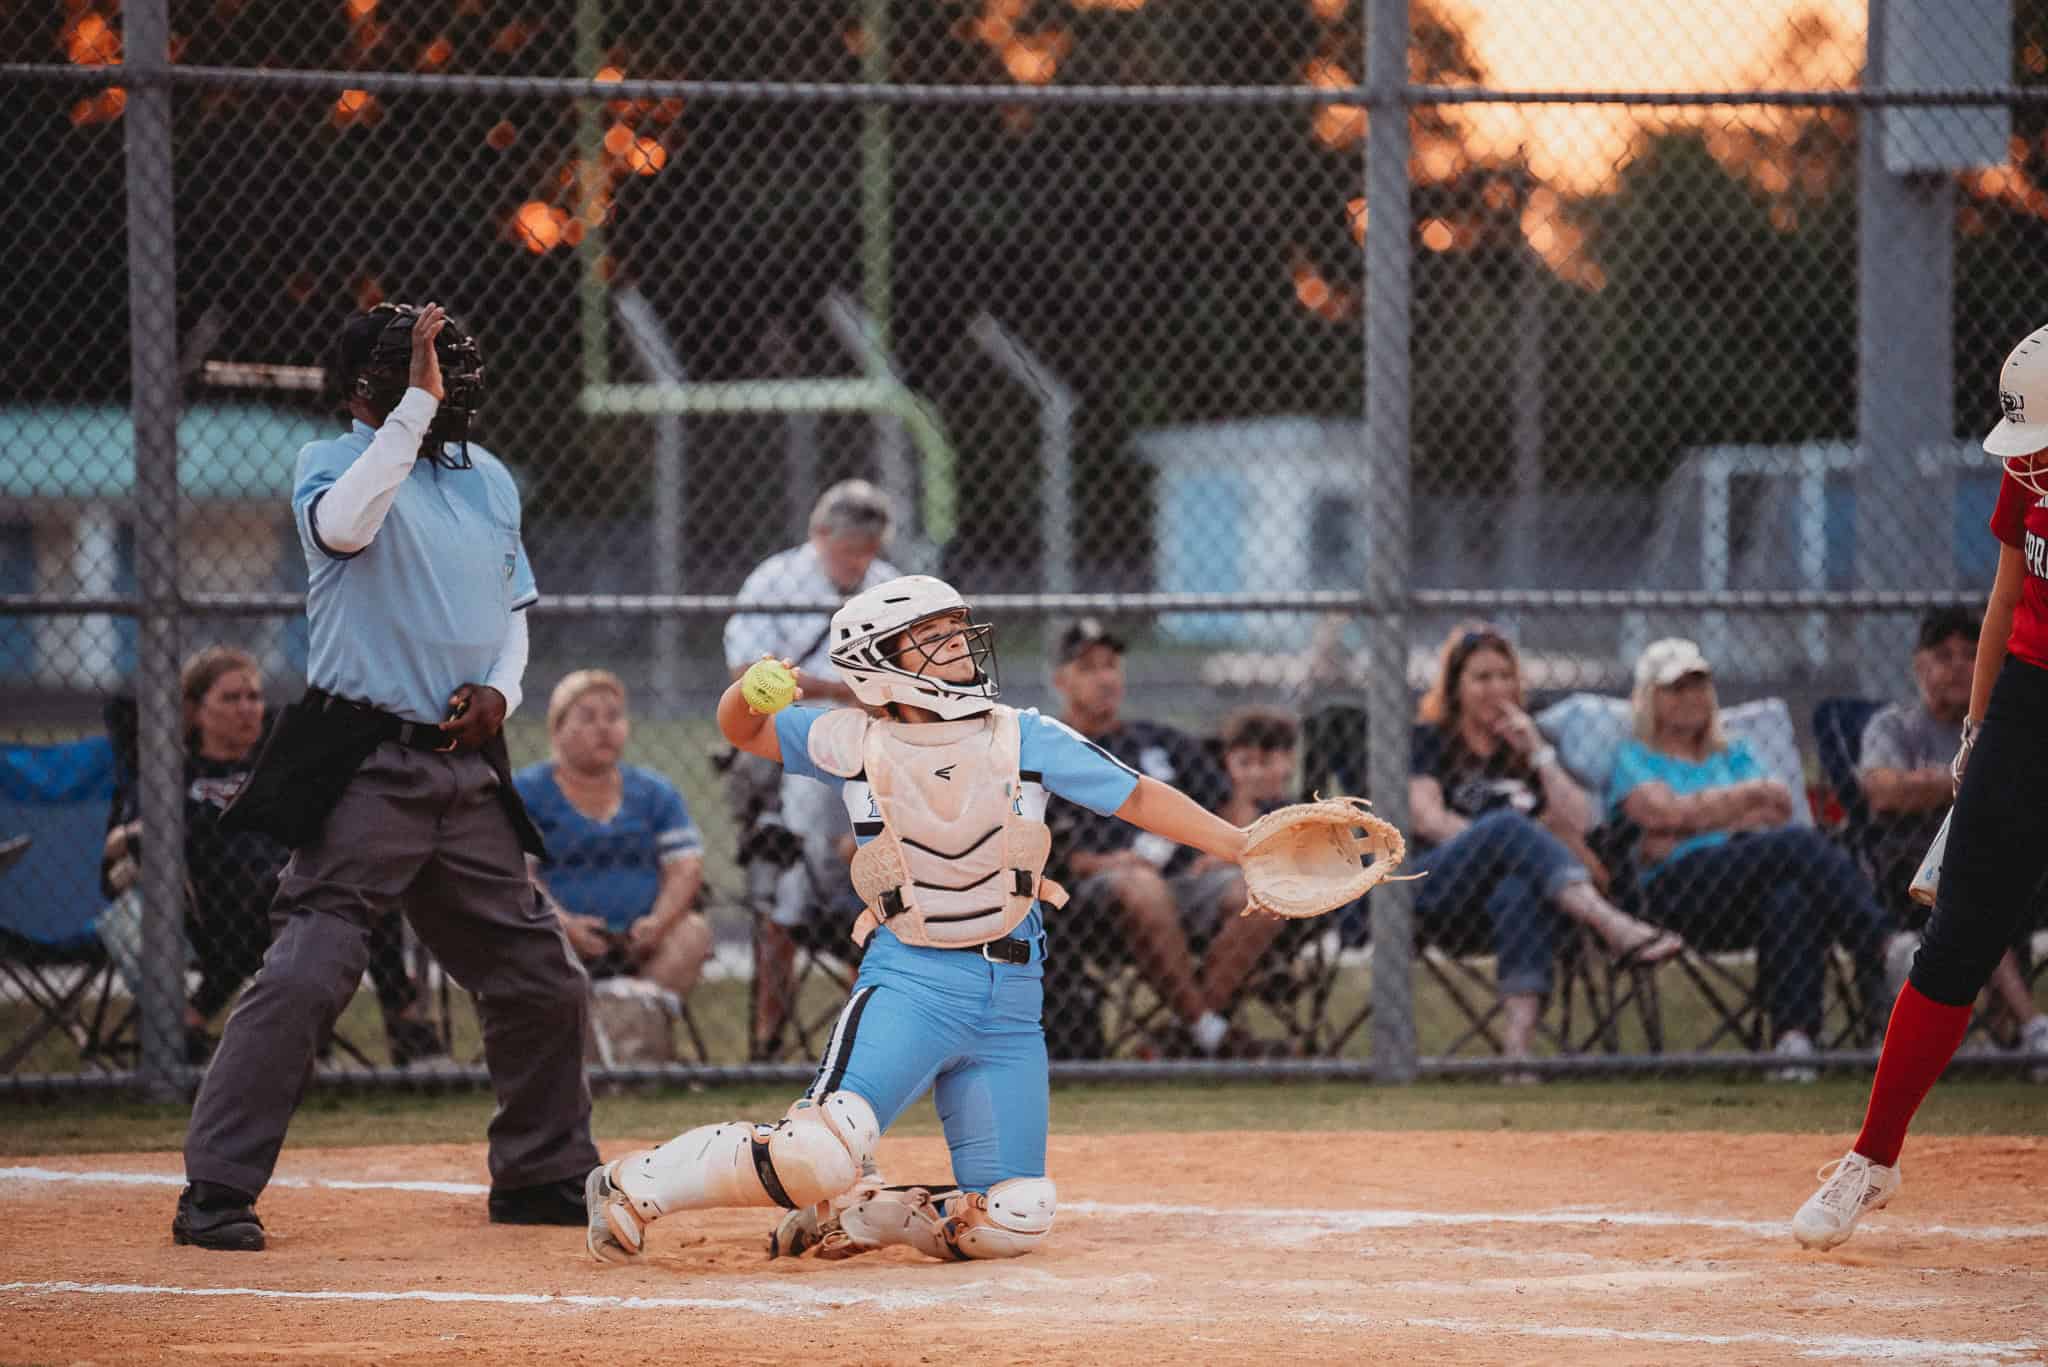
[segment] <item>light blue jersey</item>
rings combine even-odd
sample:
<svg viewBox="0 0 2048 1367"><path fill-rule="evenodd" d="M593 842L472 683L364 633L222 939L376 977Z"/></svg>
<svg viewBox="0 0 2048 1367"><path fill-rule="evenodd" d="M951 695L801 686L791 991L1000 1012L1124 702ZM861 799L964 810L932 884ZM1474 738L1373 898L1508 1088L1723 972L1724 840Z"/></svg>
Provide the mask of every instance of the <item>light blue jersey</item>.
<svg viewBox="0 0 2048 1367"><path fill-rule="evenodd" d="M336 552L321 542L312 517L322 495L368 447L376 430L357 420L348 436L308 444L298 455L292 506L308 567L309 685L421 722L441 722L450 694L462 684L485 681L506 639L511 615L539 599L523 543L519 492L504 465L473 442L467 448L475 469L448 470L429 460L416 461L371 544L354 553Z"/></svg>
<svg viewBox="0 0 2048 1367"><path fill-rule="evenodd" d="M949 1146L955 1183L968 1190L984 1191L1001 1180L1044 1176L1049 1113L1049 1070L1043 1030L1043 919L1036 905L1011 936L1035 943L1029 964L992 962L975 951L908 946L883 927L870 937L852 993L835 1026L808 1094L816 1100L842 1088L866 1099L885 1128L930 1088ZM1032 711L1020 711L1020 814L1041 821L1049 792L1104 815L1114 815L1136 788L1140 775L1066 726ZM866 782L821 772L810 759L809 731L826 709L787 707L774 717L786 772L836 786L863 844L881 833L881 819Z"/></svg>
<svg viewBox="0 0 2048 1367"><path fill-rule="evenodd" d="M622 765L619 809L607 820L594 820L576 809L556 782L554 762L542 760L515 773L514 784L547 845L548 855L543 867L549 892L570 912L602 918L613 931L622 932L650 911L659 892L662 868L673 859L702 855L703 843L680 792L665 776L631 764Z"/></svg>
<svg viewBox="0 0 2048 1367"><path fill-rule="evenodd" d="M1680 797L1712 788L1768 776L1745 742L1736 741L1702 761L1689 761L1657 752L1638 740L1631 740L1619 750L1607 785L1606 807L1610 814L1619 810L1631 791L1647 783L1663 783ZM1680 841L1665 859L1645 870L1645 877L1653 877L1673 860L1691 852L1727 841L1727 832L1706 832Z"/></svg>

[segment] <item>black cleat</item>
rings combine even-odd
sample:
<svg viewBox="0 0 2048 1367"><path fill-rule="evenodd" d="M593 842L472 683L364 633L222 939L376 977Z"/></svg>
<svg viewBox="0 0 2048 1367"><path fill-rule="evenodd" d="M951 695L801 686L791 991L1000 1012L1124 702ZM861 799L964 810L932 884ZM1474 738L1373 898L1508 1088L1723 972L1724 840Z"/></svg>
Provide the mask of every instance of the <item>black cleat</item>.
<svg viewBox="0 0 2048 1367"><path fill-rule="evenodd" d="M589 1222L582 1177L558 1180L520 1188L494 1189L488 1199L489 1221L496 1224L539 1225L584 1227Z"/></svg>
<svg viewBox="0 0 2048 1367"><path fill-rule="evenodd" d="M184 1189L178 1201L172 1228L174 1243L221 1251L261 1251L267 1246L262 1223L253 1210L254 1199L232 1188L206 1182L192 1182Z"/></svg>

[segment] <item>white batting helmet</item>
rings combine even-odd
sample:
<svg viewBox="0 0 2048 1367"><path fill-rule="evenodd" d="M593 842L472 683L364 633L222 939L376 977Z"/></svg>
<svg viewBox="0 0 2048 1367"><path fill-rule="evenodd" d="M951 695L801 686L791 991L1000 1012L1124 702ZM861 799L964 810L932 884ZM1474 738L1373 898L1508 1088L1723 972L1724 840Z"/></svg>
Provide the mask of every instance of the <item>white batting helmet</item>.
<svg viewBox="0 0 2048 1367"><path fill-rule="evenodd" d="M2041 482L2045 473L2034 470L2034 455L2048 448L2048 327L2037 329L2015 347L2004 362L1999 376L1999 394L2003 418L1984 439L1985 451L2003 458L2005 469L2022 486L2039 495L2048 495L2048 487Z"/></svg>
<svg viewBox="0 0 2048 1367"><path fill-rule="evenodd" d="M832 617L829 658L856 697L864 704L878 708L892 702L923 708L949 720L987 712L999 695L992 625L970 623L960 629L976 669L973 680L956 683L926 674L923 667L906 669L889 643L919 622L950 613L968 613L968 606L954 587L932 576L914 575L888 580L849 599Z"/></svg>

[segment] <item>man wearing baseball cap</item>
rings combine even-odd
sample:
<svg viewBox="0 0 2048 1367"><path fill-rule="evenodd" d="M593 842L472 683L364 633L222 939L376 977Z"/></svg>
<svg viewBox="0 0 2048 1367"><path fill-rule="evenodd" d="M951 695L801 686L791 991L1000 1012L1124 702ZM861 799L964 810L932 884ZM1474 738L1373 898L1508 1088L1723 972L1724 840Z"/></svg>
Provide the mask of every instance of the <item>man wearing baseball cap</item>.
<svg viewBox="0 0 2048 1367"><path fill-rule="evenodd" d="M1246 900L1242 872L1234 865L1216 863L1115 820L1055 798L1045 817L1054 832L1054 859L1074 898L1062 913L1071 927L1097 935L1089 921L1110 912L1143 976L1180 1019L1182 1037L1168 1042L1169 1052L1222 1053L1228 1033L1227 1012L1248 971L1284 925L1272 916L1240 917ZM1229 781L1198 739L1167 725L1123 718L1125 640L1099 619L1085 616L1054 634L1050 657L1053 684L1062 701L1061 721L1128 767L1186 792L1213 812L1229 797ZM1189 946L1189 931L1213 937L1199 968Z"/></svg>

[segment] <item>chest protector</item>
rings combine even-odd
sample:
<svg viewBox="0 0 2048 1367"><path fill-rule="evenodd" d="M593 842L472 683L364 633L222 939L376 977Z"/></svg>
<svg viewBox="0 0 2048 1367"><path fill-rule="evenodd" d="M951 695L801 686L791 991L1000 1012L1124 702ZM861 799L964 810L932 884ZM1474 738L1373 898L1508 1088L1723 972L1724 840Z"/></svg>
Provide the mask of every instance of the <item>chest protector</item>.
<svg viewBox="0 0 2048 1367"><path fill-rule="evenodd" d="M982 716L917 725L878 719L856 709L836 709L812 724L809 748L817 767L847 779L864 774L883 824L883 832L859 848L852 862L852 880L866 907L852 931L856 943L865 944L877 925L885 925L906 945L952 948L977 945L1004 937L1026 918L1035 899L1060 907L1067 899L1063 887L1042 875L1052 839L1045 823L1020 815L1020 727L1015 709L997 705Z"/></svg>

